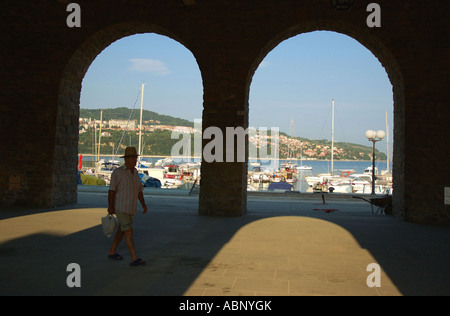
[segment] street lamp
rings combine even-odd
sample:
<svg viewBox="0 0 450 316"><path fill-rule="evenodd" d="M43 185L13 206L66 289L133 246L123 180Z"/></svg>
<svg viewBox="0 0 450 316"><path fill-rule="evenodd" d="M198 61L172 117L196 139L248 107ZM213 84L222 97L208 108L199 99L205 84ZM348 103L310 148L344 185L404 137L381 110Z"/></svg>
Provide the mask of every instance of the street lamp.
<svg viewBox="0 0 450 316"><path fill-rule="evenodd" d="M382 130L375 131L371 130L367 130L365 133L366 139L367 137L369 141L373 142L372 167L372 195L376 194L375 193L375 144L377 141L381 141L384 137L386 133Z"/></svg>

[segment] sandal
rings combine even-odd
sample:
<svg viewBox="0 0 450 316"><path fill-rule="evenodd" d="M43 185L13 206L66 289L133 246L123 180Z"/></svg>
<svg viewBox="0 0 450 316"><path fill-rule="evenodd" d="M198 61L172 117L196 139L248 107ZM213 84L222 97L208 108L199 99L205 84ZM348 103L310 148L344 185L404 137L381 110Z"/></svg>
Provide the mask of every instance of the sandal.
<svg viewBox="0 0 450 316"><path fill-rule="evenodd" d="M134 261L130 263L130 266L136 266L145 265L146 263L145 261L140 258L139 258Z"/></svg>
<svg viewBox="0 0 450 316"><path fill-rule="evenodd" d="M117 253L116 253L112 255L108 255L108 258L115 260L122 260L123 258L122 256Z"/></svg>

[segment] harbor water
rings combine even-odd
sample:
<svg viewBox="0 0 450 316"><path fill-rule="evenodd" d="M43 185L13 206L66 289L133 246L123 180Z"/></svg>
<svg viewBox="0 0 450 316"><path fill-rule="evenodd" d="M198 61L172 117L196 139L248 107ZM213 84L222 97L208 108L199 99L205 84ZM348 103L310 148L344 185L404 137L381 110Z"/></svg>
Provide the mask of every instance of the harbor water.
<svg viewBox="0 0 450 316"><path fill-rule="evenodd" d="M304 160L302 161L294 159L268 160L260 161L249 159L248 170L250 172L260 169L258 170L269 173L277 171L283 163L295 164L298 166L306 166L311 167L311 170L300 170L296 176L298 181L292 184L295 191L306 192L310 185L306 182L305 177L316 176L320 174L331 172L331 160ZM361 161L335 160L333 163L333 173L337 175L344 170L351 170L358 174L364 173L364 170L372 166L372 161ZM83 169L84 168L94 167L97 157L90 155L83 155L82 160ZM200 162L200 158L181 159L183 158L173 158L174 163L181 165L185 163L196 163ZM376 161L375 166L379 173L384 172L387 168L387 161ZM141 159L152 163L153 165L160 160L169 157L155 157L143 156ZM269 183L261 183L259 184L252 184L252 187L257 190L267 190ZM100 156L99 159L110 160L114 159L121 164L123 163L123 158L117 157L113 157L109 156ZM392 161L389 166L389 170L392 170Z"/></svg>
<svg viewBox="0 0 450 316"><path fill-rule="evenodd" d="M331 160L303 160L303 161L292 159L280 159L275 164L273 160L267 161L260 161L262 170L270 170L277 169L284 163L292 163L294 164L312 167L312 170L308 170L309 174L307 175L314 175L331 172ZM363 173L366 168L372 165L372 161L340 160L335 160L333 163L334 172L338 172L342 170L353 170L357 173ZM83 155L82 161L84 166L89 167L93 167L97 156L87 155ZM190 162L196 163L202 161L198 158L185 159L179 158L174 158L173 161L179 164ZM156 157L142 156L142 160L151 162L154 165L159 160L170 157ZM379 171L388 169L386 161L376 161L375 166ZM100 156L99 159L109 160L113 159L118 160L121 165L123 162L123 158L117 157L112 158L110 154L109 156ZM250 158L248 167L251 172L253 167L250 163L258 162ZM392 170L392 162L390 162L389 170Z"/></svg>

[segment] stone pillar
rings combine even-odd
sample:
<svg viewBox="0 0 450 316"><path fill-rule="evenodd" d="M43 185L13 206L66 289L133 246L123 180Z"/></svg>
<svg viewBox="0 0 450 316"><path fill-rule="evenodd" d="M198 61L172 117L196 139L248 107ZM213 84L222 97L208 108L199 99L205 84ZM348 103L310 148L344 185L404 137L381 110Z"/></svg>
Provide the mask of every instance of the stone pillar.
<svg viewBox="0 0 450 316"><path fill-rule="evenodd" d="M231 73L225 70L217 72L211 69L211 83L205 81L204 107L202 127L203 133L203 138L208 127L217 127L223 136L223 155L217 155L217 151L211 150L211 145L214 140L214 135L210 139L203 139L202 144L203 152L202 156L201 179L199 202L199 215L240 216L246 212L247 196L247 161L248 135L246 135L242 145L242 138L232 136L233 140L227 137L227 127L233 131L237 128L246 131L248 126L248 99L245 87L245 81L238 80L239 77L227 76ZM243 156L237 157L238 147L244 145L245 150ZM215 160L210 163L205 155L215 154ZM216 146L215 150L221 150Z"/></svg>
<svg viewBox="0 0 450 316"><path fill-rule="evenodd" d="M78 155L78 128L80 87L76 85L78 76L71 78L70 83L63 79L61 84L58 103L56 120L55 138L54 155L53 160L54 164L53 175L52 198L52 202L55 206L73 204L77 203L77 177Z"/></svg>

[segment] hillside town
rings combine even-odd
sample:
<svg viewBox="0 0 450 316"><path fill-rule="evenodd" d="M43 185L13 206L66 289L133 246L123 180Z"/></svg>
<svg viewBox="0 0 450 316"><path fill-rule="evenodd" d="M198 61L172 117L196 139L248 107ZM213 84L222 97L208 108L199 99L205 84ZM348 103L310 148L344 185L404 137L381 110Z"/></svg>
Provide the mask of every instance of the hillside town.
<svg viewBox="0 0 450 316"><path fill-rule="evenodd" d="M296 137L291 137L281 132L278 140L279 158L288 158L310 160L315 160L330 159L331 155L331 142L327 140L313 140ZM138 120L125 120L115 119L103 120L100 125L100 120L80 117L79 122L79 131L80 135L84 133L93 132L102 138L103 142L108 143L117 141L111 140L108 142L108 138L113 137L113 131L122 132L125 130L132 131L137 135L139 132L139 124ZM372 151L370 147L354 144L337 142L334 146L334 159L339 160L368 160L372 159ZM156 131L166 131L168 134L173 132L194 134L199 131L195 127L161 124L160 120L147 120L142 122L142 133L147 136ZM266 146L270 152L270 148L275 148L275 141L271 135L257 131L255 135L249 134L249 143L259 149ZM383 153L377 153L377 157L382 158Z"/></svg>
<svg viewBox="0 0 450 316"><path fill-rule="evenodd" d="M101 125L101 128L107 130L113 130L120 131L127 130L139 132L139 124L137 120L125 120L111 119L107 121L102 121L100 124L100 120L96 120L89 118L79 118L79 133L81 134L93 129L99 129ZM182 133L194 133L195 129L191 127L185 126L161 125L161 122L158 120L150 120L146 121L143 121L142 128L142 132L152 132L156 130L161 130L174 131ZM107 137L111 136L111 133L106 131L102 131L102 137Z"/></svg>

